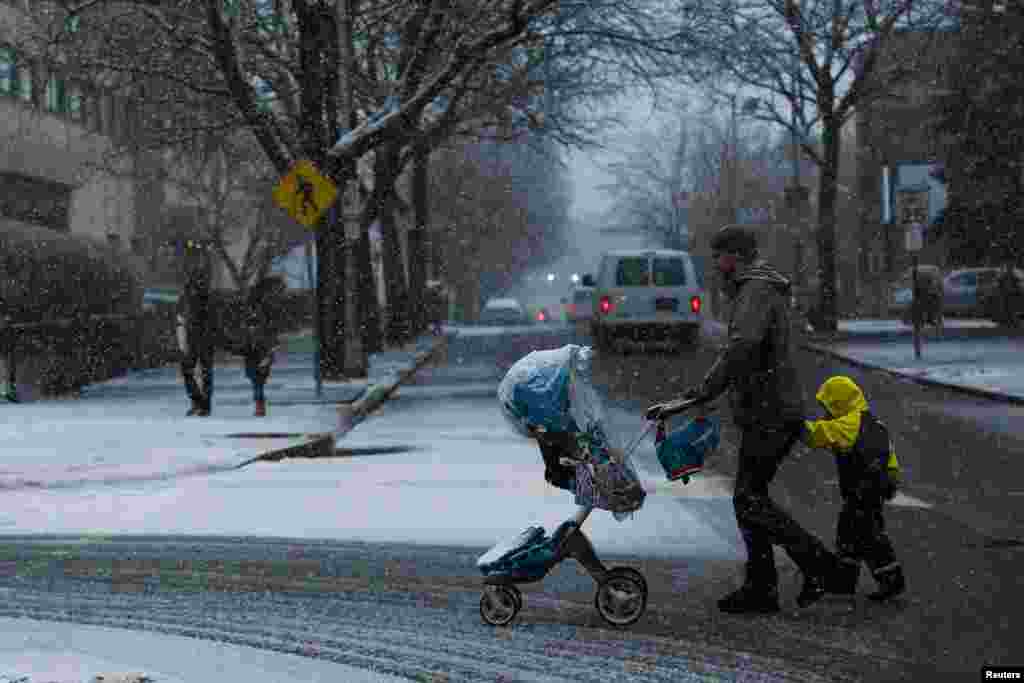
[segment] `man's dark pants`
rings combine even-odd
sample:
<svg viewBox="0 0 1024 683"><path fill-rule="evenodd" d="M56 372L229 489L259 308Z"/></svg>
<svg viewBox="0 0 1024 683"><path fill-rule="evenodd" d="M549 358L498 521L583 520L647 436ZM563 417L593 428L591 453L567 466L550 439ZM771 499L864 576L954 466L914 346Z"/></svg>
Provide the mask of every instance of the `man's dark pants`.
<svg viewBox="0 0 1024 683"><path fill-rule="evenodd" d="M188 353L182 359L181 367L187 393L192 402L208 412L211 408L213 389L213 370L214 348L212 344L197 344L194 348L190 348ZM202 380L202 387L200 387L196 379L197 364L201 366Z"/></svg>
<svg viewBox="0 0 1024 683"><path fill-rule="evenodd" d="M801 424L794 423L774 432L754 426L743 429L733 500L737 523L747 549L746 584L761 590L777 590L778 576L773 553L773 545L782 546L806 576L820 577L831 568L832 555L818 539L800 526L790 515L770 498L768 488L780 465L799 437Z"/></svg>

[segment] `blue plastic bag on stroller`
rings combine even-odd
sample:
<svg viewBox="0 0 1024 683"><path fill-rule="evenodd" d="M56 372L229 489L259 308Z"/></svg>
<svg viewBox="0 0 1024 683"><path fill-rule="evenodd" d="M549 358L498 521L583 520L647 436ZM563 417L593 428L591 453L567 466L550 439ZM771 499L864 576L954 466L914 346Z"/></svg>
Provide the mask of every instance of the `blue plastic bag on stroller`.
<svg viewBox="0 0 1024 683"><path fill-rule="evenodd" d="M564 457L575 464L574 486L577 504L611 511L620 521L642 507L646 494L628 453L604 428L605 421L600 398L591 381L591 348L568 345L557 349L532 352L512 366L498 387L498 399L505 417L516 430L525 436L536 436L536 432L552 432L573 435L571 448L567 448Z"/></svg>
<svg viewBox="0 0 1024 683"><path fill-rule="evenodd" d="M681 479L687 484L690 476L702 470L707 456L714 452L720 444L721 432L719 420L715 417L698 416L681 427L666 433L664 421L659 422L655 440L656 455L669 481Z"/></svg>

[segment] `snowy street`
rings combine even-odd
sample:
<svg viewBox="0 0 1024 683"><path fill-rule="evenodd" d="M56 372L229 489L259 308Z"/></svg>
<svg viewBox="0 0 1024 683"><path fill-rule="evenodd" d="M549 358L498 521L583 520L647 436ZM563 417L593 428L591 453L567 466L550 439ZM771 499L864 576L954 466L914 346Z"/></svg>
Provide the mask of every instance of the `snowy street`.
<svg viewBox="0 0 1024 683"><path fill-rule="evenodd" d="M774 642L758 640L763 625L717 615L713 600L738 580L742 556L731 504L732 432L709 470L687 485L665 482L648 437L634 456L650 495L639 513L621 523L597 510L584 527L605 563L631 565L643 571L652 590L646 615L625 634L608 630L593 607L594 582L570 561L523 589L526 605L509 632L484 626L478 613L481 581L474 561L485 549L535 523L549 530L576 511L570 495L546 485L537 447L511 432L498 411L493 392L513 354L581 339L549 328L539 335L509 335L500 346L483 334L453 340L445 362L426 367L385 406L337 443L337 458L257 462L233 469L186 471L171 445L140 460L137 447L107 454L113 476L69 482L62 472L80 470L85 456L67 447L42 463L23 453L3 465L29 474L42 485L9 482L0 516L5 536L0 541L0 617L87 624L82 633L41 622L2 621L0 627L24 635L24 645L0 650L0 674L22 672L33 683L71 671L147 671L156 683L199 678L167 665L182 647L196 647L195 665L281 672L272 680L387 680L372 675L451 681L604 681L610 669L622 680L729 680L741 671L760 680L896 680L920 668L962 634L921 628L950 609L1004 619L1007 638L1016 624L986 587L1013 573L1013 545L999 549L1018 519L1012 497L985 495L1001 479L1005 450L989 463L949 476L949 459L938 463L922 437L956 443L938 428L952 411L971 426L958 431L961 440L974 429L998 439L985 416L1016 406L991 407L982 400L913 384L894 394L900 383L806 353L807 388L824 373L853 372L898 430L898 449L911 478L906 492L891 505L892 532L915 583L904 605L883 615L861 602L834 600L800 613L789 605L773 620ZM644 426L638 415L646 403L680 390L704 372L715 352L707 339L697 349L607 356L598 366L613 429L628 441ZM129 401L131 380L112 388L96 387L77 403L80 414L115 407L152 437L144 415L176 425L181 439L197 428L248 431L256 422L228 400L205 422L181 418L180 387L157 392L151 375ZM799 451L781 471L779 496L801 521L831 544L837 499L829 456ZM337 414L332 406L273 400L287 390L269 389L271 418L258 427L284 432L331 431ZM112 650L110 627L143 631L131 658ZM780 553L784 596L796 592L800 574ZM67 401L8 407L21 412L66 410ZM944 569L931 586L923 577L936 556ZM1000 653L1010 642L988 633L985 647ZM76 660L54 656L71 638L78 650ZM903 418L925 426L923 432L903 432ZM885 348L894 342L861 342L861 348ZM950 650L945 666L955 666L961 656ZM915 406L914 415L891 414Z"/></svg>

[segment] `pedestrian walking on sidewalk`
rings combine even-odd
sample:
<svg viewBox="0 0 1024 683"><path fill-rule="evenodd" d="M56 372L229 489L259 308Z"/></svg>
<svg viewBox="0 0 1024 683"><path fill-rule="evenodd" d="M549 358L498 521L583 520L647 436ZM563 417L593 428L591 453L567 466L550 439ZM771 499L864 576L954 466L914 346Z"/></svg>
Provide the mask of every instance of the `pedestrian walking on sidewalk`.
<svg viewBox="0 0 1024 683"><path fill-rule="evenodd" d="M756 234L746 227L735 225L723 227L712 239L711 247L724 294L733 301L727 344L699 386L687 391L683 397L712 401L730 388L733 419L742 432L733 501L737 523L747 550L744 585L718 601L719 610L730 613L770 613L778 611L778 575L772 546L782 546L802 571L804 582L796 603L803 608L823 597L826 579L836 570L836 558L819 539L803 528L769 496L768 487L803 431L803 395L792 356L790 333L790 281L758 257ZM663 405L656 405L647 410L648 419L657 419Z"/></svg>
<svg viewBox="0 0 1024 683"><path fill-rule="evenodd" d="M823 383L815 396L826 412L827 418L806 422L802 439L809 447L830 449L834 452L843 504L837 524L836 546L839 557L839 569L826 586L829 593L853 595L856 591L861 561L867 564L879 586L878 590L867 597L875 601L885 601L905 591L905 578L885 528L883 512L884 503L893 497L900 483L900 469L888 429L871 411L861 388L847 376L833 376Z"/></svg>
<svg viewBox="0 0 1024 683"><path fill-rule="evenodd" d="M244 339L241 345L241 349L245 364L245 374L253 385L254 415L258 417L266 416L265 386L270 374L275 352L278 348L284 315L283 306L286 284L281 277L271 276L262 279L251 288L244 303L243 326Z"/></svg>
<svg viewBox="0 0 1024 683"><path fill-rule="evenodd" d="M1024 314L1024 293L1012 262L1007 262L1001 270L997 284L997 322L1009 328L1017 328L1021 323L1021 319Z"/></svg>
<svg viewBox="0 0 1024 683"><path fill-rule="evenodd" d="M177 316L177 337L182 354L181 369L187 394L192 403L187 416L208 416L212 410L214 354L215 350L212 309L213 303L207 268L197 267L189 272L179 304Z"/></svg>

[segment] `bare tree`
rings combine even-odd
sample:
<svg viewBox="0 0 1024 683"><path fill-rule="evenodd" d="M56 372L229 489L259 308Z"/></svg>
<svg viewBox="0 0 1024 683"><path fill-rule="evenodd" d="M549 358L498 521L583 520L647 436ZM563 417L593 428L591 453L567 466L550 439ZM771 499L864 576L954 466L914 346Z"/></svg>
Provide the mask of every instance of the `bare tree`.
<svg viewBox="0 0 1024 683"><path fill-rule="evenodd" d="M478 312L482 274L493 273L501 276L494 284L497 289L506 289L526 270L543 264L562 252L565 237L561 227L567 216L568 198L560 168L553 162L521 148L513 152L494 144L468 142L443 148L435 153L431 168L429 197L435 221L432 232L445 256L444 273L458 296L457 302L467 318L474 320ZM537 186L543 183L549 186L546 191Z"/></svg>
<svg viewBox="0 0 1024 683"><path fill-rule="evenodd" d="M622 232L648 234L668 248L685 249L689 242L688 228L679 200L682 193L688 193L693 186L689 171L688 148L691 134L686 115L681 115L676 122L663 124L653 133L647 131L632 135L631 145L621 152L621 158L606 165L605 170L615 180L597 188L610 194L613 204L603 232Z"/></svg>
<svg viewBox="0 0 1024 683"><path fill-rule="evenodd" d="M707 6L710 20L704 44L710 67L733 87L738 86L764 94L745 103L743 113L781 126L797 135L804 151L819 166L817 246L819 257L821 327L826 330L836 330L836 226L837 172L841 150L841 129L859 107L894 90L910 77L931 48L930 31L948 21L948 2L937 0L732 0ZM919 32L927 38L919 41L920 51L897 62L882 59L891 44L907 32ZM820 130L821 146L811 143L810 134Z"/></svg>

